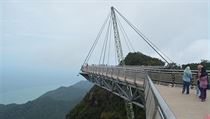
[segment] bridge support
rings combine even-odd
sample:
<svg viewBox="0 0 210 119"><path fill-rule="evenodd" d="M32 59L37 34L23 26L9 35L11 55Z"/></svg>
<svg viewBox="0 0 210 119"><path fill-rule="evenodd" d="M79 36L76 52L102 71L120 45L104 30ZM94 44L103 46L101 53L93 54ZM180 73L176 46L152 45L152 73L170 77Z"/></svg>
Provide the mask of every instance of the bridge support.
<svg viewBox="0 0 210 119"><path fill-rule="evenodd" d="M122 48L119 34L118 27L116 20L116 17L114 7L111 7L111 13L113 24L114 33L115 43L116 50L117 52L118 61L119 65L121 61L123 66L124 64L125 66L124 60ZM134 113L132 103L130 101L126 101L125 99L125 103L127 115L128 119L134 119ZM129 88L128 90L130 90Z"/></svg>
<svg viewBox="0 0 210 119"><path fill-rule="evenodd" d="M125 83L125 82L118 80L120 79L116 80L115 79L107 76L104 76L97 74L92 73L86 74L81 73L86 79L93 83L94 83L99 86L119 96L124 99L126 111L127 117L129 119L134 119L135 117L134 118L133 104L134 104L142 108L144 108L144 100L142 100L143 94L143 89L140 88L141 87L143 88L143 85L139 87L138 87L135 85L130 85L129 83Z"/></svg>
<svg viewBox="0 0 210 119"><path fill-rule="evenodd" d="M132 102L125 100L125 104L127 116L128 119L134 119L134 114Z"/></svg>
<svg viewBox="0 0 210 119"><path fill-rule="evenodd" d="M157 71L153 73L152 71L144 70L145 71L137 70L136 70L135 66L133 70L127 69L126 73L125 71L125 67L118 67L112 68L114 67L100 66L90 66L88 67L82 67L82 71L80 74L86 78L86 79L95 84L99 86L128 101L128 103L125 103L127 108L126 108L128 119L135 119L132 105L130 105L131 103L145 109L146 113L146 118L149 119L176 119L176 118L171 110L168 106L164 99L161 96L158 90L150 78L151 75L153 78L153 80L159 77L153 74L161 73L157 72ZM170 75L168 71L164 73ZM134 74L130 73L134 71Z"/></svg>

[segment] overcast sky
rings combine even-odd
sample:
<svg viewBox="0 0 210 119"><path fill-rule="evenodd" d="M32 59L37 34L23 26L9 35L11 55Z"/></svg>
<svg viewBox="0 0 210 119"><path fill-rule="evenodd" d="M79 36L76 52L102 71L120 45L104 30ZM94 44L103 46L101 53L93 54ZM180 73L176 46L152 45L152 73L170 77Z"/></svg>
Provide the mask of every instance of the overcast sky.
<svg viewBox="0 0 210 119"><path fill-rule="evenodd" d="M103 1L82 1L76 0L74 1L68 0L8 0L4 0L0 2L0 31L1 35L0 39L1 59L0 65L1 81L5 81L9 77L5 74L13 75L15 78L15 72L22 70L28 70L28 76L32 72L39 74L38 71L42 70L46 72L53 71L58 73L57 77L65 77L68 73L62 74L58 72L70 72L71 71L78 72L81 64L82 64L91 46L95 39L97 34L107 15L110 11L110 7L113 6L119 10L125 17L135 25L162 51L175 62L179 64L194 62L200 62L201 59L206 59L210 60L210 55L209 22L209 7L208 0L183 0L177 1L171 0L167 1L163 0L159 1L127 1L123 0L111 2L111 0ZM136 50L151 56L158 56L143 41L132 35L131 31L126 31L130 34L131 40ZM130 29L125 26L125 31ZM51 72L46 75L52 75ZM21 73L27 73L22 71ZM41 77L43 80L45 77ZM75 75L74 73L70 75Z"/></svg>

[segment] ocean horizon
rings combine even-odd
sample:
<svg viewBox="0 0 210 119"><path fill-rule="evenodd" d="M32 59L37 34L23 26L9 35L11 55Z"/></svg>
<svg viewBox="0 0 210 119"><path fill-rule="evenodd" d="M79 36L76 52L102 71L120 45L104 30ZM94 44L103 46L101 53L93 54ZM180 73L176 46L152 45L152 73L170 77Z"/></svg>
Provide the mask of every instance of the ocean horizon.
<svg viewBox="0 0 210 119"><path fill-rule="evenodd" d="M5 66L3 71L2 69L2 75L0 81L0 104L9 104L13 103L20 104L25 103L31 100L33 100L37 98L43 94L49 91L54 90L62 86L69 86L74 84L85 79L81 76L77 76L78 72L78 70L68 68L48 69L43 68L31 69L24 68L26 69L15 67L10 68L6 67Z"/></svg>
<svg viewBox="0 0 210 119"><path fill-rule="evenodd" d="M3 105L12 104L19 104L28 103L26 102L31 101L39 97L45 93L49 91L54 90L58 88L63 86L67 87L73 85L78 82L82 80L83 79L79 79L77 80L71 81L67 81L66 84L61 84L55 85L57 84L51 85L35 86L30 85L32 86L29 88L30 87L14 90L13 90L5 92L1 92L0 95L0 104L5 104Z"/></svg>

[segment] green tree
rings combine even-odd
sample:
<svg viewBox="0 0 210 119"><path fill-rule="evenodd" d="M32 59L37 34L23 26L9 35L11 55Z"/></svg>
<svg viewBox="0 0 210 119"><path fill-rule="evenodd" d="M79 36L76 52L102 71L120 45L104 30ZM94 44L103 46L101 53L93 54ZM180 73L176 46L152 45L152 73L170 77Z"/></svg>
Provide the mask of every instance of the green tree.
<svg viewBox="0 0 210 119"><path fill-rule="evenodd" d="M182 69L184 69L188 66L191 66L189 67L193 70L197 70L197 65L201 64L202 65L208 70L210 70L210 61L208 60L201 60L201 62L199 63L192 63L184 64L182 65Z"/></svg>
<svg viewBox="0 0 210 119"><path fill-rule="evenodd" d="M154 66L164 66L165 64L164 62L157 58L155 58L142 54L144 53L138 52L130 52L125 58L124 63L125 61L125 65L139 65Z"/></svg>

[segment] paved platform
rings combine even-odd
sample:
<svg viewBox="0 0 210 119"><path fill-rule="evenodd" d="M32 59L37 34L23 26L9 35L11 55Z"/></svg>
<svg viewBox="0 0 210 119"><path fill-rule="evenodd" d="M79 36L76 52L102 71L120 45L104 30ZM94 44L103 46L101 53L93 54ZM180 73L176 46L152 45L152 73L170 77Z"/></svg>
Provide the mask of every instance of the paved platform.
<svg viewBox="0 0 210 119"><path fill-rule="evenodd" d="M207 91L207 98L205 102L201 102L199 98L196 95L195 90L190 90L190 94L189 95L183 94L181 92L182 88L178 87L172 87L160 85L155 85L159 91L161 95L164 99L172 111L175 115L177 119L204 119L204 117L208 114L210 114L210 90Z"/></svg>

